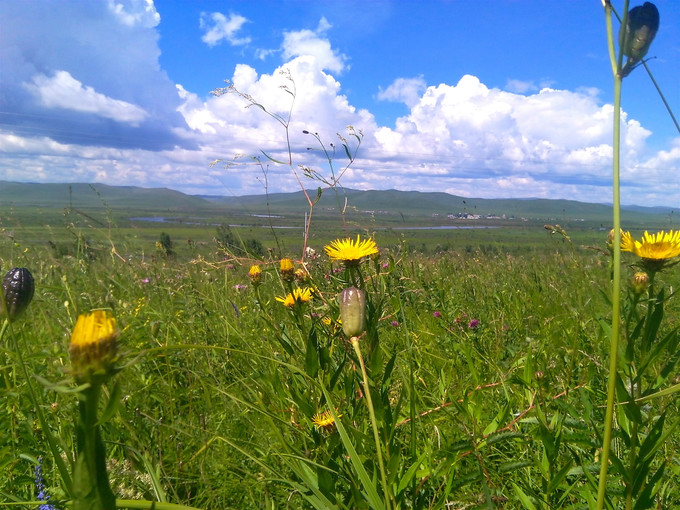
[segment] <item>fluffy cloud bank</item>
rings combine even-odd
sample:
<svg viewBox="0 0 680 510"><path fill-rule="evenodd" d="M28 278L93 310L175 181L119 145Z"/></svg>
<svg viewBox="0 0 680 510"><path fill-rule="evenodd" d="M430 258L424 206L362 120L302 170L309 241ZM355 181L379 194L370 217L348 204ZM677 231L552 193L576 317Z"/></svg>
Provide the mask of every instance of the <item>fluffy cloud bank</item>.
<svg viewBox="0 0 680 510"><path fill-rule="evenodd" d="M331 175L323 149L334 158L334 172L342 170L346 161L339 132L354 150L357 141L345 134L348 125L364 132L358 160L344 173L341 183L350 188L443 191L465 196L570 198L598 202L610 200L612 105L601 102L595 90L562 90L509 79L504 90L487 86L473 75L461 75L455 83L428 84L423 76L397 77L386 88L375 90L377 100L404 103L407 112L391 125L378 125L372 111L355 107L344 92L340 78L351 71L351 58L334 48L328 38L330 25L323 17L315 29L282 31L280 46L274 50L250 49L257 54L279 54L284 62L272 72L261 74L251 65L235 65L230 81L234 88L214 96L203 97L170 80L160 66L157 27L161 20L151 0L120 2L45 2L34 1L22 8L11 2L0 4L0 18L31 21L7 24L0 57L7 72L0 73L0 164L0 179L56 182L97 181L116 185L169 186L189 193L246 194L263 192L261 168L245 155L287 160L287 142L293 157L292 169L299 171L298 164L309 166L327 176ZM680 185L675 179L659 187L663 175L680 170L680 138L670 149L654 153L646 147L650 131L624 114L623 132L624 172L623 202L673 204L680 200ZM212 47L222 42L247 48L253 42L240 31L249 20L237 13L202 14L202 41ZM292 191L299 187L288 166L269 164L267 179L270 191ZM44 12L47 7L60 10L61 27L53 29L54 12ZM230 163L210 166L218 158ZM135 51L117 52L121 46ZM45 33L39 42L34 33ZM325 145L320 147L315 132Z"/></svg>

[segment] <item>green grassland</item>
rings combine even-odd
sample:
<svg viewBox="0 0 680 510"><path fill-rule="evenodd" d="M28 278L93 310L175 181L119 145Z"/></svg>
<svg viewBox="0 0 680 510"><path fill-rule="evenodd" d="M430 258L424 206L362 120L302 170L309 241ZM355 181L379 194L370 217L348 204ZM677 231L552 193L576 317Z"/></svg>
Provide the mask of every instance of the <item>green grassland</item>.
<svg viewBox="0 0 680 510"><path fill-rule="evenodd" d="M107 387L104 398L113 400L102 426L112 488L119 499L167 502L204 509L291 508L589 508L593 495L606 389L611 258L606 248L610 208L562 201L486 201L394 192L349 192L345 226L332 193L315 208L309 243L318 257L308 257L305 280L290 283L279 273L279 258L291 257L300 269L305 201L299 194L263 197L232 200L191 197L167 190L116 189L103 186L49 185L26 195L2 182L0 267L28 267L35 277L36 294L24 317L12 323L0 346L0 504L35 502L15 507L36 508L33 468L41 456L46 486L55 505L69 497L46 436L56 436L58 453L68 465L73 459L76 399L69 373L68 339L77 316L99 307L112 311L120 329L121 371ZM337 294L356 278L369 295L368 329L360 344L370 383L362 382L360 362L338 324ZM662 457L649 462L647 479L659 472L651 500L659 509L680 507L678 429L665 438ZM323 247L334 238L359 235L376 239L381 257L366 262L354 277L323 254ZM634 231L669 227L670 211L630 211L625 220ZM298 286L314 287L314 299L290 310L276 300ZM660 335L673 340L680 325L677 302L668 299ZM262 254L226 248L218 242L220 224L229 225L237 246L259 241ZM671 393L647 404L677 424L678 403ZM677 372L666 358L652 363L654 375L676 385ZM656 287L671 290L680 286L677 267L658 274ZM498 218L448 220L442 216L467 209ZM612 468L612 508L623 500L621 476ZM336 424L328 430L314 426L315 414L333 412ZM263 281L256 286L247 275L252 263L263 267ZM156 245L163 232L173 241L171 255ZM487 228L443 230L412 229L444 225ZM627 281L635 270L632 257L625 257L624 277ZM163 217L178 220L161 223L130 218ZM543 227L560 223L569 237ZM367 410L366 392L372 394L375 417ZM386 484L375 453L382 449ZM374 441L372 423L377 425L379 448ZM40 421L31 391L45 418Z"/></svg>

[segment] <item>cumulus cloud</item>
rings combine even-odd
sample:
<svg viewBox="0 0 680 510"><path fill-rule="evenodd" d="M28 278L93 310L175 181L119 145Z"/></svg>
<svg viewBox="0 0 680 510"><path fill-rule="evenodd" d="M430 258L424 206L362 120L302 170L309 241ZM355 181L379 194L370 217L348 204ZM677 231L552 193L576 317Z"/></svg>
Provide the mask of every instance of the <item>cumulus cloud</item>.
<svg viewBox="0 0 680 510"><path fill-rule="evenodd" d="M189 193L248 194L263 192L261 168L245 155L263 157L261 150L277 159L286 160L289 140L293 166L268 164L269 191L293 191L299 186L291 172L306 164L328 177L331 173L322 150L312 133L318 133L338 172L347 163L341 143L356 147L356 139L346 135L348 124L364 132L358 160L343 174L342 185L353 188L440 191L466 196L571 198L599 202L610 200L612 105L602 102L596 89L565 90L539 83L510 81L501 89L488 86L475 76L465 75L451 82L428 86L423 76L397 78L375 97L405 103L409 111L389 125L378 125L371 111L354 106L337 75L347 70L348 58L333 47L328 39L329 23L323 18L315 29L285 32L279 51L286 62L272 72L260 73L253 65L237 64L229 80L239 92L203 97L170 80L159 66L157 22L152 2L138 0L93 2L34 0L30 3L0 2L0 19L12 19L3 29L0 82L0 148L0 179L57 182L104 182L115 185L170 186ZM680 182L667 177L680 171L680 138L668 149L655 153L648 148L649 130L623 111L622 135L624 158L622 197L625 202L677 203L680 198ZM217 158L247 166L208 165ZM248 108L248 97L265 107L270 116L259 107ZM54 29L55 9L59 9L60 28ZM230 34L239 41L240 27Z"/></svg>
<svg viewBox="0 0 680 510"><path fill-rule="evenodd" d="M92 113L107 118L136 126L148 116L142 108L127 102L111 98L95 91L92 87L86 86L71 76L69 72L61 70L56 72L53 77L48 77L43 74L34 75L32 82L24 85L40 100L42 105L48 108L61 108L75 111Z"/></svg>
<svg viewBox="0 0 680 510"><path fill-rule="evenodd" d="M403 103L410 107L414 106L418 103L420 96L425 90L427 85L423 77L421 76L414 78L398 78L384 90L380 90L377 96L378 99Z"/></svg>
<svg viewBox="0 0 680 510"><path fill-rule="evenodd" d="M160 22L161 18L155 7L153 0L131 0L125 4L111 0L107 0L107 5L110 11L115 14L121 23L131 27L136 25L140 25L149 28L157 26Z"/></svg>
<svg viewBox="0 0 680 510"><path fill-rule="evenodd" d="M24 136L48 136L57 142L118 147L139 147L154 150L195 144L181 133L189 128L177 109L181 102L174 84L160 67L157 25L160 19L151 1L127 0L100 2L33 0L29 2L0 2L0 19L8 21L3 24L3 42L0 46L0 59L3 68L0 77L0 125Z"/></svg>
<svg viewBox="0 0 680 510"><path fill-rule="evenodd" d="M547 88L527 95L486 87L477 77L466 75L454 85L443 84L428 87L411 107L409 114L398 119L393 127L383 126L376 129L372 155L382 162L399 161L404 170L382 165L380 173L392 173L392 182L402 189L442 189L457 194L472 196L563 196L570 189L578 196L597 201L606 201L610 190L612 105L599 104L593 91L576 92ZM644 160L646 140L651 133L624 113L622 129L624 154L641 182L650 171L640 167L639 162ZM635 183L629 182L632 191ZM386 177L382 174L376 181Z"/></svg>
<svg viewBox="0 0 680 510"><path fill-rule="evenodd" d="M241 29L249 20L241 15L231 13L227 16L219 12L202 13L200 17L200 27L204 32L201 40L211 47L215 46L223 41L235 46L248 44L252 40L248 37L238 37L237 34Z"/></svg>
<svg viewBox="0 0 680 510"><path fill-rule="evenodd" d="M312 31L307 29L296 31L285 32L282 46L283 58L287 60L302 56L311 56L315 58L320 68L336 73L341 73L346 67L347 56L334 50L331 45L329 40L323 35L332 27L325 18L321 18L316 30Z"/></svg>

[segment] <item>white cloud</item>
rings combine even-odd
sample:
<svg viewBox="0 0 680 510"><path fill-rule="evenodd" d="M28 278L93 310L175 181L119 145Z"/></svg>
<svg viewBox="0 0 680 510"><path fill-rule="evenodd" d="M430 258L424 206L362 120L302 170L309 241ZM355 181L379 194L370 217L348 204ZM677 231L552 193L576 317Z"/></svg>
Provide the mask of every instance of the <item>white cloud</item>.
<svg viewBox="0 0 680 510"><path fill-rule="evenodd" d="M334 73L341 73L346 67L347 56L336 51L332 47L328 39L324 37L325 32L332 27L325 18L321 18L317 28L315 31L305 29L303 30L285 32L282 45L283 57L286 60L301 56L310 56L314 57L319 67Z"/></svg>
<svg viewBox="0 0 680 510"><path fill-rule="evenodd" d="M377 96L378 100L383 100L401 102L410 107L414 106L418 103L421 94L425 91L427 85L422 75L415 78L398 78L384 90L380 90Z"/></svg>
<svg viewBox="0 0 680 510"><path fill-rule="evenodd" d="M75 0L33 0L29 2L0 2L0 17L4 20L0 58L3 67L0 73L1 107L0 121L5 129L29 136L47 136L60 143L69 144L141 147L153 150L176 146L186 146L188 140L177 131L188 127L177 108L181 103L174 84L160 66L159 34L157 30L158 17L152 2L141 0L126 0L87 2Z"/></svg>
<svg viewBox="0 0 680 510"><path fill-rule="evenodd" d="M236 154L261 156L260 149L278 159L286 158L286 128L258 107L246 108L246 102L236 94L203 97L171 81L159 65L159 48L151 2L118 0L114 3L69 1L33 0L34 10L18 8L19 3L0 3L0 9L12 23L5 23L0 55L4 67L0 77L4 113L0 113L0 179L54 182L100 181L115 185L170 186L186 192L240 195L263 192L260 169L253 165L228 169L208 164L219 157L230 161ZM296 96L288 129L294 165L268 165L269 191L294 191L299 185L291 172L306 164L328 176L329 168L313 136L302 132L318 133L334 160L336 172L347 162L337 134L351 124L365 133L357 162L344 174L342 185L355 188L442 191L465 196L573 198L599 202L611 200L611 143L612 105L603 103L596 89L561 90L528 82L509 82L503 90L487 86L474 76L463 76L456 82L428 86L423 77L399 78L375 96L379 99L406 103L409 112L389 125L378 125L371 111L355 107L337 75L347 69L348 58L332 46L327 35L330 25L323 17L315 30L287 31L278 50L286 62L271 73L259 73L253 65L236 64L230 81L285 122L291 109L292 91ZM680 138L669 149L655 153L648 147L649 130L623 111L623 201L668 204L680 203L680 180L670 177L680 173ZM231 37L240 41L243 22L232 24ZM60 21L58 29L53 26L57 7Z"/></svg>
<svg viewBox="0 0 680 510"><path fill-rule="evenodd" d="M107 0L107 6L117 17L121 23L131 27L137 25L149 28L157 26L161 19L159 14L156 10L153 0L130 0L120 3L113 0Z"/></svg>
<svg viewBox="0 0 680 510"><path fill-rule="evenodd" d="M474 76L465 76L455 85L442 84L428 87L412 106L409 114L398 119L393 127L384 126L377 128L373 144L364 156L384 164L374 182L379 183L389 173L396 188L424 190L443 189L469 196L524 196L569 197L570 190L582 200L607 201L610 193L612 106L599 104L592 90L581 93L546 88L532 95L522 95L487 87ZM623 148L629 168L636 168L636 175L641 183L652 170L639 167L639 162L644 161L646 140L651 133L623 112ZM637 185L629 184L626 192L633 196ZM680 196L680 186L672 184L675 196Z"/></svg>
<svg viewBox="0 0 680 510"><path fill-rule="evenodd" d="M523 81L515 79L508 79L506 83L505 89L510 92L521 94L524 94L538 90L538 88L533 81Z"/></svg>
<svg viewBox="0 0 680 510"><path fill-rule="evenodd" d="M241 15L232 13L227 16L219 12L202 13L200 17L200 26L204 31L201 40L211 47L215 46L223 41L227 41L230 44L235 46L248 44L251 40L249 37L238 37L237 34L241 29L249 20Z"/></svg>
<svg viewBox="0 0 680 510"><path fill-rule="evenodd" d="M148 116L142 108L127 102L111 98L97 92L91 86L85 86L79 81L72 77L69 72L61 70L56 72L51 78L41 74L35 75L32 79L32 83L26 83L25 87L39 99L42 105L51 108L61 108L81 112L92 113L99 116L130 124L136 126Z"/></svg>

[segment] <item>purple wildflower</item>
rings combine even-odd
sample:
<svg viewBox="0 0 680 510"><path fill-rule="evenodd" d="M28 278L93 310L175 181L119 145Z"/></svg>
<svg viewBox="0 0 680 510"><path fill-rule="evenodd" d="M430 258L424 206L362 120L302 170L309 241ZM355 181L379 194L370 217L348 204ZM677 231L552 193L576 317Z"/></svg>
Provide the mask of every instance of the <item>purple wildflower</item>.
<svg viewBox="0 0 680 510"><path fill-rule="evenodd" d="M480 322L478 319L472 319L468 324L468 328L471 329L475 329L479 326Z"/></svg>
<svg viewBox="0 0 680 510"><path fill-rule="evenodd" d="M395 320L396 321L392 321L391 324L393 327L397 327L399 326L399 322Z"/></svg>
<svg viewBox="0 0 680 510"><path fill-rule="evenodd" d="M433 314L434 317L437 318L443 317L442 316L442 315L440 311L434 311Z"/></svg>
<svg viewBox="0 0 680 510"><path fill-rule="evenodd" d="M149 283L150 281L150 280L148 277L146 278L141 279L141 282L144 283Z"/></svg>
<svg viewBox="0 0 680 510"><path fill-rule="evenodd" d="M234 289L238 291L239 291L243 290L247 288L247 286L242 284L236 284L235 286L234 284Z"/></svg>
<svg viewBox="0 0 680 510"><path fill-rule="evenodd" d="M47 502L39 506L37 510L58 510L54 506L48 503L50 496L47 491L44 481L42 470L42 457L39 457L36 465L34 469L34 477L37 494L37 500Z"/></svg>

